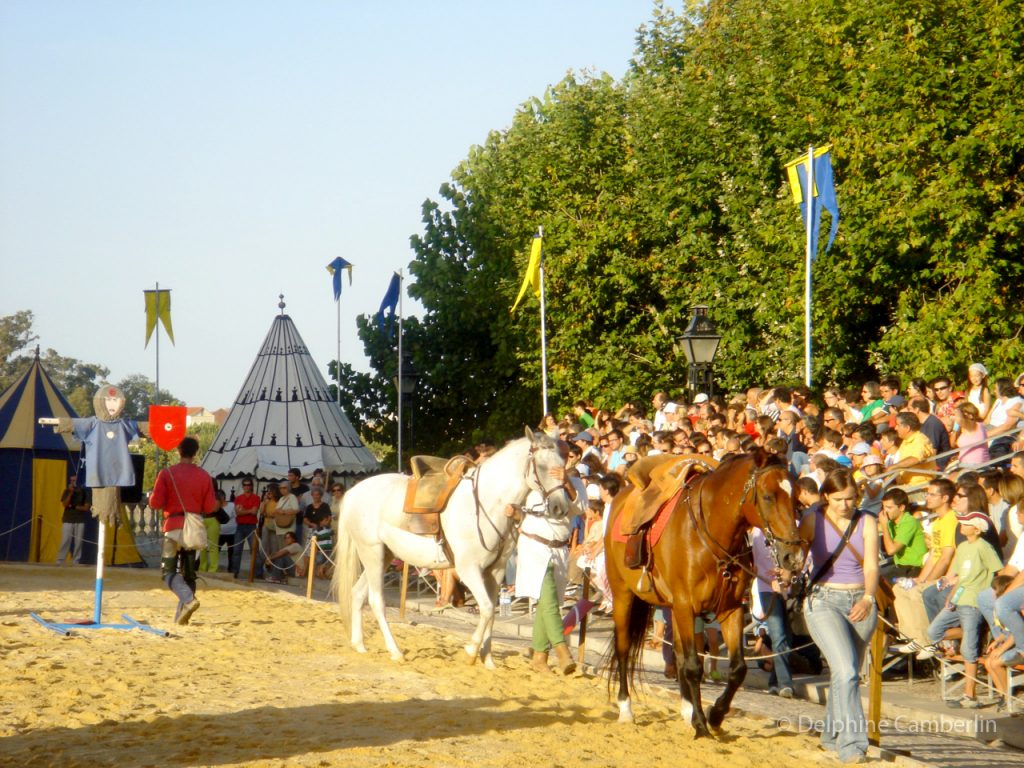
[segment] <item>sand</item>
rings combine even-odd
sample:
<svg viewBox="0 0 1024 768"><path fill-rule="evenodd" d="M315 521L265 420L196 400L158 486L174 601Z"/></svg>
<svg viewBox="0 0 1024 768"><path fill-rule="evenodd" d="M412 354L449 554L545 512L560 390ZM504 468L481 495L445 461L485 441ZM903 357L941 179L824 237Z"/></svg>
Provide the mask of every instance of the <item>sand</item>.
<svg viewBox="0 0 1024 768"><path fill-rule="evenodd" d="M351 651L333 605L215 580L200 589L201 608L187 628L172 625L174 601L154 570L112 569L107 573L103 620L119 621L122 613L172 632L165 638L137 631L89 630L65 638L47 630L28 617L31 610L55 621L81 621L93 616L93 569L3 564L0 568L0 666L4 678L0 703L0 765L7 766L398 766L501 766L544 767L687 765L762 766L776 763L783 754L787 764L837 764L808 736L782 731L767 720L731 713L718 739L693 741L691 728L678 717L678 698L652 686L634 704L636 724L620 726L603 678L542 676L532 672L516 647L496 647L497 672L464 662L465 636L421 624L391 624L408 660L398 665L388 658L372 618L367 614L367 655Z"/></svg>

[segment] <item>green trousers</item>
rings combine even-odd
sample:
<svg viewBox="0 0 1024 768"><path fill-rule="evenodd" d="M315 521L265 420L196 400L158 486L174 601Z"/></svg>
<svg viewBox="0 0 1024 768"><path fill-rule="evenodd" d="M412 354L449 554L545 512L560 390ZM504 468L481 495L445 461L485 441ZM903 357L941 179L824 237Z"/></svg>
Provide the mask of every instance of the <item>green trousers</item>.
<svg viewBox="0 0 1024 768"><path fill-rule="evenodd" d="M549 563L545 576L542 583L540 596L535 609L532 638L532 649L538 653L548 652L554 646L565 643L562 620L559 608L557 592L553 573L554 565Z"/></svg>

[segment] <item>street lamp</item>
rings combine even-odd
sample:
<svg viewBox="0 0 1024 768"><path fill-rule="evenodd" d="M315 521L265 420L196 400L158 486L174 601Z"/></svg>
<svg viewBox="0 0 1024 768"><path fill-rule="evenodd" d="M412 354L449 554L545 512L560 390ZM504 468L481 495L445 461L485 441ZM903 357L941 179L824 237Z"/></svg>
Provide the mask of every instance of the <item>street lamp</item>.
<svg viewBox="0 0 1024 768"><path fill-rule="evenodd" d="M692 399L699 391L711 396L713 387L712 367L721 339L713 322L708 316L708 305L695 305L693 309L693 315L681 338L683 349L688 361L688 386Z"/></svg>
<svg viewBox="0 0 1024 768"><path fill-rule="evenodd" d="M419 376L414 367L411 356L407 351L403 351L400 358L399 373L393 379L397 394L397 419L398 423L397 438L397 451L398 471L402 472L402 444L403 400L407 399L411 400L415 393L417 387ZM409 425L410 444L412 441L412 430L413 422L412 415L410 412Z"/></svg>

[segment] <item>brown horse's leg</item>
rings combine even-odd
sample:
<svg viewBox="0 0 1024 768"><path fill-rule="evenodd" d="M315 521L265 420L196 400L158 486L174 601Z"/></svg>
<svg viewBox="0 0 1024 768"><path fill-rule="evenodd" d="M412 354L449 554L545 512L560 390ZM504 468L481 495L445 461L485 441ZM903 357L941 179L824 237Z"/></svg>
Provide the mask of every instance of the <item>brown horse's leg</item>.
<svg viewBox="0 0 1024 768"><path fill-rule="evenodd" d="M621 588L610 580L613 592L613 619L615 630L615 650L619 683L619 688L616 700L619 710L618 723L632 723L634 719L629 695L630 659L632 640L630 628L631 616L636 599L630 590Z"/></svg>
<svg viewBox="0 0 1024 768"><path fill-rule="evenodd" d="M703 666L697 654L694 633L694 618L691 607L676 600L672 613L674 636L673 643L677 658L681 695L684 702L681 707L681 714L685 719L689 713L691 723L695 730L695 738L710 736L710 731L702 708L700 687L703 670Z"/></svg>
<svg viewBox="0 0 1024 768"><path fill-rule="evenodd" d="M729 670L726 688L711 708L708 714L708 721L712 727L718 728L727 714L736 691L742 684L748 672L743 654L742 636L743 624L743 611L735 608L719 620L729 657Z"/></svg>

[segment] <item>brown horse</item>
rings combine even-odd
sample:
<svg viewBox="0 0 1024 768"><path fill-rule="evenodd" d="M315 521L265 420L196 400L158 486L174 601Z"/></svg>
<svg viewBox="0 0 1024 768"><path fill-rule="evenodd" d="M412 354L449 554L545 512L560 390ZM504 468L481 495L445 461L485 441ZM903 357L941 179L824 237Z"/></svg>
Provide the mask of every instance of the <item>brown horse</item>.
<svg viewBox="0 0 1024 768"><path fill-rule="evenodd" d="M715 471L699 476L680 493L662 534L653 546L648 570L626 567L625 545L615 533L623 514L629 514L641 496L635 487L627 486L614 500L605 535L606 569L612 591L615 632L614 656L609 673L610 685L618 672L620 723L634 720L628 690L641 659L653 606L672 607L674 638L684 719L688 711L697 737L710 735L709 726L719 728L747 671L742 651L743 599L748 592L754 566L745 534L753 527L761 527L779 568L795 572L803 566L804 547L797 532L794 489L786 463L760 449L753 453L726 458ZM700 687L703 667L695 649L695 617L714 614L720 623L729 654L729 670L726 688L705 716L701 703Z"/></svg>

